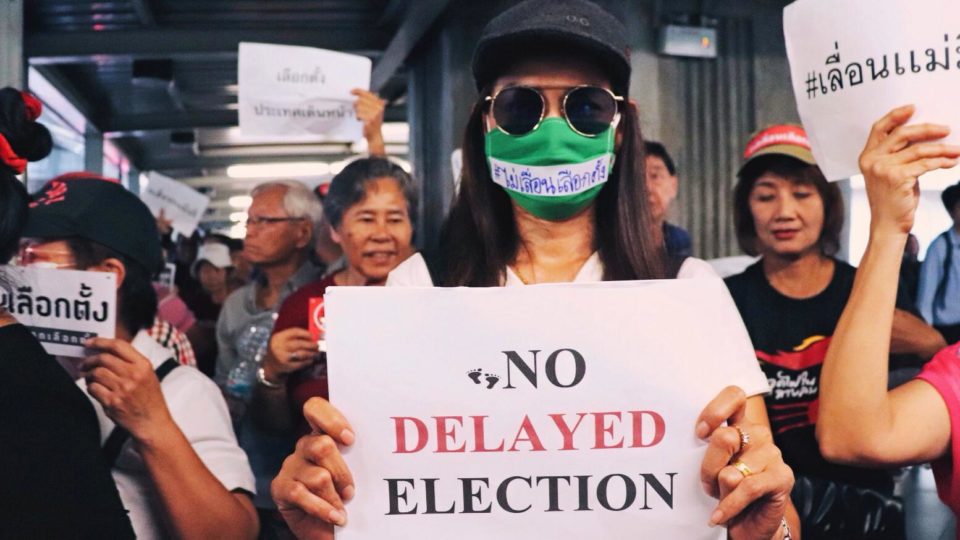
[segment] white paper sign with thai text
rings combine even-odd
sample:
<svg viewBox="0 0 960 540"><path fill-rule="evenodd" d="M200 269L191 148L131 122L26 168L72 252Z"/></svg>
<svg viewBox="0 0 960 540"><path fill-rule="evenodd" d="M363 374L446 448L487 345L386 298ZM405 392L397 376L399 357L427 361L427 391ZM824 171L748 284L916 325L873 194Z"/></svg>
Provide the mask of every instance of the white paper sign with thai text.
<svg viewBox="0 0 960 540"><path fill-rule="evenodd" d="M673 538L713 540L725 537L725 530L706 526L717 503L703 492L698 471L707 445L694 436L695 421L705 405L728 384L740 385L750 394L767 391L767 381L758 368L747 334L722 281L715 279L636 283L451 289L331 287L325 295L331 399L353 425L357 443L343 452L356 483L356 497L347 504L348 526L337 530L337 540L455 538L459 540L555 538Z"/></svg>
<svg viewBox="0 0 960 540"><path fill-rule="evenodd" d="M858 157L865 144L872 124L893 108L914 103L918 109L911 123L932 122L949 125L954 131L949 141L960 144L960 104L954 95L960 84L960 1L948 0L799 0L784 8L784 29L794 91L800 116L811 140L815 157L828 179L837 180L858 174Z"/></svg>
<svg viewBox="0 0 960 540"><path fill-rule="evenodd" d="M8 312L31 331L50 355L85 357L82 341L97 336L111 338L115 336L116 313L116 277L114 273L8 266L0 266L0 308Z"/></svg>
<svg viewBox="0 0 960 540"><path fill-rule="evenodd" d="M369 58L340 52L307 47L251 43L241 43L239 47L239 123L243 136L271 136L302 139L306 136L325 136L330 139L354 141L362 138L362 123L356 118L353 105L356 98L349 93L353 88L369 89L372 63Z"/></svg>
<svg viewBox="0 0 960 540"><path fill-rule="evenodd" d="M171 226L180 233L188 237L193 234L202 218L210 202L210 198L183 183L155 172L151 172L148 177L149 181L140 194L141 199L150 209L154 216L159 216L161 209L165 218L172 221Z"/></svg>

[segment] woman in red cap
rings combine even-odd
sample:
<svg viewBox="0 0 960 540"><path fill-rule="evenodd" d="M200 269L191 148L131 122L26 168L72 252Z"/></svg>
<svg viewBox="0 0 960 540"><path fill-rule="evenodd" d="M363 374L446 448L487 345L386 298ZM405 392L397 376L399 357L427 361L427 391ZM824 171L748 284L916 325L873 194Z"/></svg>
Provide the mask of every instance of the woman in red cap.
<svg viewBox="0 0 960 540"><path fill-rule="evenodd" d="M468 120L463 147L463 170L459 193L441 235L439 256L413 256L390 273L387 286L520 286L533 283L692 278L713 274L707 264L696 259L670 260L654 234L643 170L643 150L637 110L627 97L630 76L629 39L621 22L594 4L583 0L533 0L517 4L489 22L474 54L473 71L481 97ZM751 358L729 358L730 385L707 406L689 433L710 441L699 473L705 491L722 500L709 521L727 525L730 538L771 539L789 538L791 472L773 446L761 396L768 385ZM346 524L344 501L355 495L351 477L336 446L353 444L355 436L343 416L326 401L316 397L305 405L307 419L317 433L304 437L273 484L273 495L292 529L303 538L329 538L334 524ZM538 178L540 187L516 178Z"/></svg>
<svg viewBox="0 0 960 540"><path fill-rule="evenodd" d="M734 193L735 230L742 250L761 259L741 273L726 280L752 340L757 358L772 387L765 399L775 441L798 479L792 497L800 513L805 538L845 538L898 539L904 536L901 506L894 498L891 472L829 463L819 451L815 431L818 418L819 383L821 367L838 320L850 294L857 269L834 257L839 249L844 219L843 201L838 185L828 182L816 164L803 128L782 124L759 131L747 144ZM915 316L898 310L897 334L909 338L897 343L897 352L914 354L929 359L943 344L941 336ZM909 306L906 297L900 304Z"/></svg>

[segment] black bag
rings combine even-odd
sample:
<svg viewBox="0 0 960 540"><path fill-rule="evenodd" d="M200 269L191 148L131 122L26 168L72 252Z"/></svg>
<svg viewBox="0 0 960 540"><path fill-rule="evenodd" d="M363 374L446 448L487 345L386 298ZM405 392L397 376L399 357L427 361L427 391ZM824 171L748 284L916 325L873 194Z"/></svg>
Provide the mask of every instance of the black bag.
<svg viewBox="0 0 960 540"><path fill-rule="evenodd" d="M902 540L905 536L903 505L900 499L878 491L829 480L798 475L791 496L793 502L800 516L802 537L806 540L850 540L857 539L880 540Z"/></svg>

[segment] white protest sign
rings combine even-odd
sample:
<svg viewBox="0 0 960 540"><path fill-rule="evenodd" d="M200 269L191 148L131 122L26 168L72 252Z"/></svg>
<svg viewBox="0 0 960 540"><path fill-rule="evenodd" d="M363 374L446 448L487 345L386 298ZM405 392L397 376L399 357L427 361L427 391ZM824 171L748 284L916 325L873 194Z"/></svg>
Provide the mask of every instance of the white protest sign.
<svg viewBox="0 0 960 540"><path fill-rule="evenodd" d="M112 338L115 334L116 314L116 276L111 272L98 272L7 266L0 266L0 307L10 313L38 339L49 354L63 356L84 357L82 341L95 336Z"/></svg>
<svg viewBox="0 0 960 540"><path fill-rule="evenodd" d="M673 538L714 540L725 537L725 530L706 526L717 503L703 492L698 472L707 445L694 436L696 419L705 405L727 385L737 384L751 394L768 390L743 325L721 279L606 284L454 289L343 287L329 288L325 296L331 400L352 423L358 442L343 452L355 480L356 497L347 504L348 525L336 532L338 540L380 540L388 530L390 539L455 538L459 540L555 538Z"/></svg>
<svg viewBox="0 0 960 540"><path fill-rule="evenodd" d="M362 123L356 118L353 106L356 97L349 93L354 88L369 89L372 61L366 57L327 50L306 47L250 43L241 43L239 47L239 125L244 136L271 136L300 139L308 135L324 135L331 139L356 141L362 139Z"/></svg>
<svg viewBox="0 0 960 540"><path fill-rule="evenodd" d="M960 106L954 94L960 83L960 4L952 0L799 0L784 8L784 29L794 91L800 116L809 136L817 162L829 180L848 178L859 173L857 162L873 123L896 106L915 104L917 109L911 123L932 122L949 125L954 129L949 141L960 144Z"/></svg>
<svg viewBox="0 0 960 540"><path fill-rule="evenodd" d="M148 177L149 181L139 196L155 216L159 215L162 210L166 219L172 220L171 226L180 233L189 237L195 231L209 204L210 198L183 183L155 172L151 172Z"/></svg>

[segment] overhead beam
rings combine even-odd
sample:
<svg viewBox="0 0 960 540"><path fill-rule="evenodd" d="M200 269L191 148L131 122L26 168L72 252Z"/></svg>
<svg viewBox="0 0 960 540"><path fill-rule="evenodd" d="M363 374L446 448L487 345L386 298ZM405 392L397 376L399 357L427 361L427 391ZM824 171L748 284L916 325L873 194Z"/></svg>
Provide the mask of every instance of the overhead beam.
<svg viewBox="0 0 960 540"><path fill-rule="evenodd" d="M175 29L154 27L104 32L43 32L27 35L25 39L25 54L32 64L93 62L105 56L119 56L133 58L160 58L201 53L236 52L241 41L307 46L353 52L380 50L389 39L389 34L371 28L339 27L324 28L227 30L214 28L204 29Z"/></svg>
<svg viewBox="0 0 960 540"><path fill-rule="evenodd" d="M153 8L151 4L150 0L131 0L132 5L143 26L148 27L156 26L156 20Z"/></svg>
<svg viewBox="0 0 960 540"><path fill-rule="evenodd" d="M416 9L408 9L404 20L391 40L383 55L374 66L371 78L371 88L378 93L403 64L409 55L425 34L448 7L450 0L418 0Z"/></svg>
<svg viewBox="0 0 960 540"><path fill-rule="evenodd" d="M199 110L167 113L129 114L95 119L95 124L105 133L131 133L142 131L229 127L238 126L238 110ZM385 112L385 122L407 122L407 111L404 105L388 107Z"/></svg>
<svg viewBox="0 0 960 540"><path fill-rule="evenodd" d="M278 156L274 156L258 154L227 156L184 156L145 158L138 163L142 170L162 171L169 170L204 169L224 168L236 164L274 163L287 162L318 161L336 161L357 155L350 153L317 156L318 154L306 153Z"/></svg>
<svg viewBox="0 0 960 540"><path fill-rule="evenodd" d="M102 132L102 126L97 123L98 111L88 99L86 94L79 89L70 79L62 74L60 70L53 66L34 66L34 69L42 75L66 100L70 102L73 106L87 121L87 126L93 125L98 131Z"/></svg>

